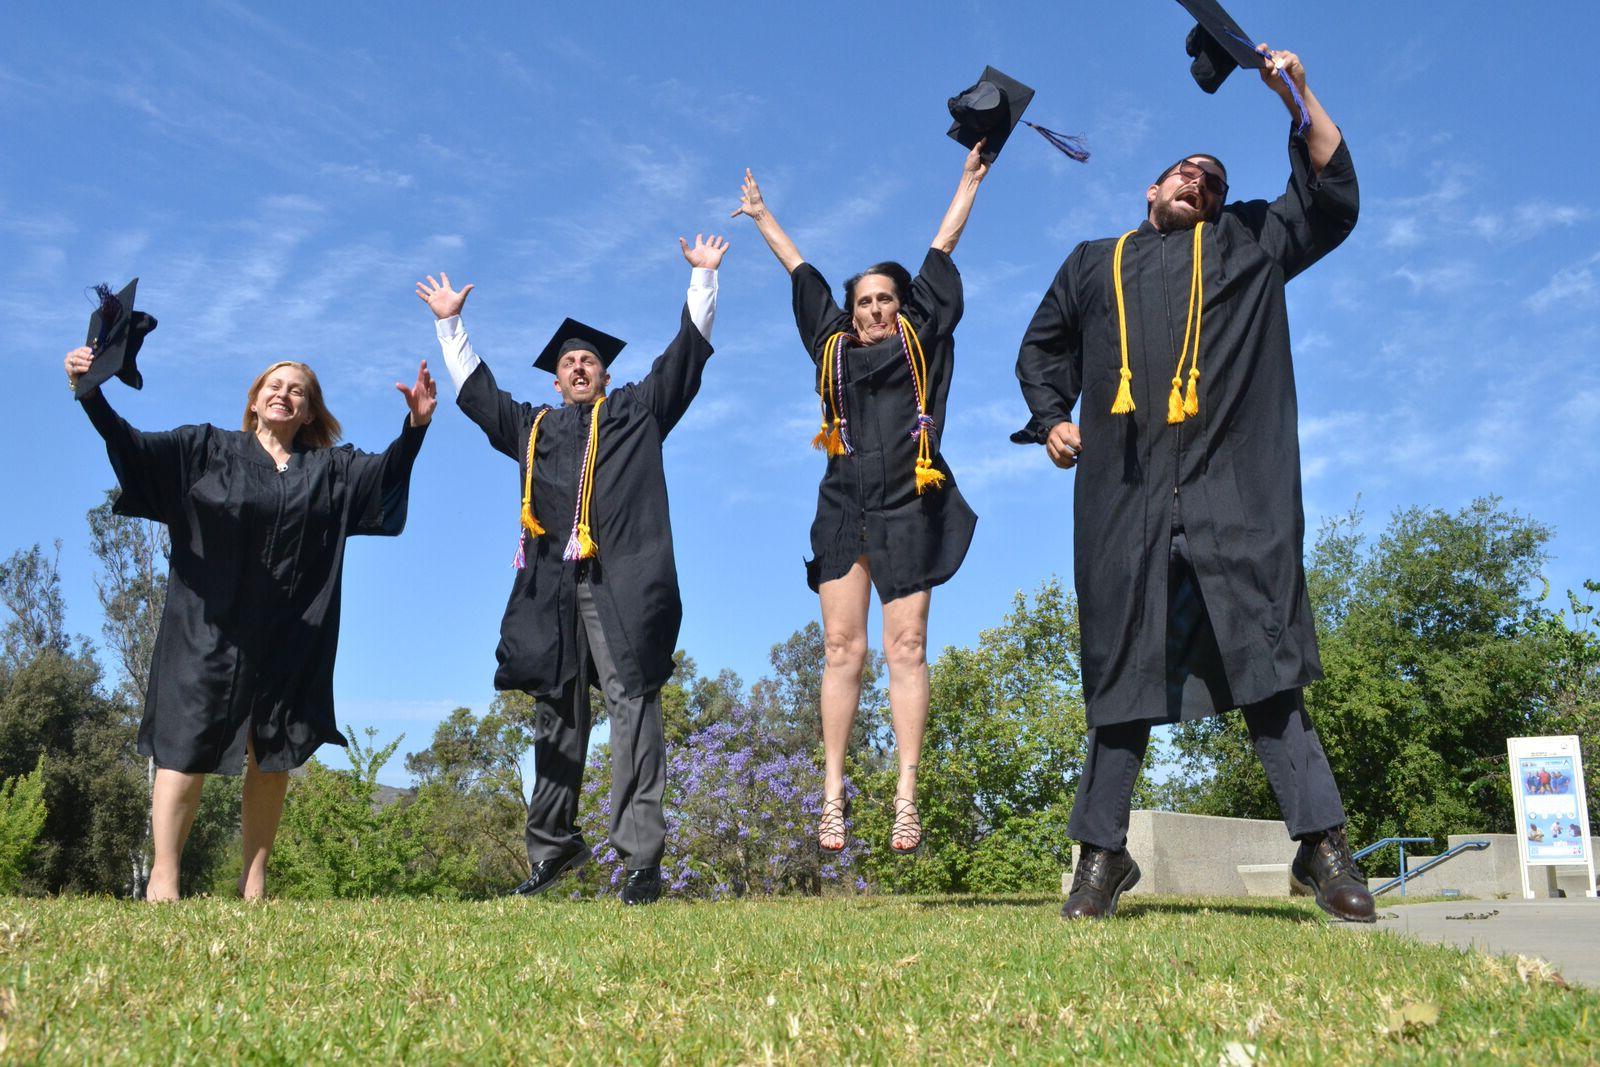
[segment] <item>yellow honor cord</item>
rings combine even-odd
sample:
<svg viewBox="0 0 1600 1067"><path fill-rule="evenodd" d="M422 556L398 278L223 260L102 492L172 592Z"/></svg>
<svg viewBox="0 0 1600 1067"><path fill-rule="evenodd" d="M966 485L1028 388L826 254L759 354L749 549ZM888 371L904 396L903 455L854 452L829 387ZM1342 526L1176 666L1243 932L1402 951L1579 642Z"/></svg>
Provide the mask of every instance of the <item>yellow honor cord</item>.
<svg viewBox="0 0 1600 1067"><path fill-rule="evenodd" d="M1197 392L1201 318L1203 310L1203 256L1202 233L1205 222L1195 224L1193 239L1191 282L1183 345L1175 370L1169 398L1167 424L1181 424L1188 416L1198 414L1198 397ZM1188 377L1187 397L1182 391L1184 364L1192 362Z"/></svg>
<svg viewBox="0 0 1600 1067"><path fill-rule="evenodd" d="M821 376L819 389L822 411L821 427L811 443L813 447L824 451L829 456L843 455L845 451L840 426L839 412L840 407L834 381L837 361L841 358L846 336L845 332L841 331L830 336L824 344L820 372Z"/></svg>
<svg viewBox="0 0 1600 1067"><path fill-rule="evenodd" d="M1122 235L1117 241L1114 252L1113 274L1118 320L1121 361L1119 386L1110 412L1115 415L1127 414L1136 410L1131 391L1132 372L1130 367L1122 271L1122 261L1124 244L1135 231L1131 230Z"/></svg>
<svg viewBox="0 0 1600 1067"><path fill-rule="evenodd" d="M540 423L550 409L544 407L536 415L529 434L526 459L526 469L521 511L521 526L535 538L543 536L546 531L538 521L532 509L532 490L537 438Z"/></svg>
<svg viewBox="0 0 1600 1067"><path fill-rule="evenodd" d="M926 358L917 333L904 315L899 315L898 320L909 353L918 413L918 454L915 463L915 489L920 496L927 488L941 489L946 477L932 462L932 447L928 435L926 384L927 375Z"/></svg>
<svg viewBox="0 0 1600 1067"><path fill-rule="evenodd" d="M593 493L598 450L598 431L601 408L606 398L602 395L595 403L592 410L585 462L582 491L577 528L580 560L597 556L597 545L592 536L591 515L591 504Z"/></svg>
<svg viewBox="0 0 1600 1067"><path fill-rule="evenodd" d="M1203 252L1202 233L1205 223L1198 222L1193 232L1192 269L1184 337L1169 393L1167 419L1168 424L1179 424L1198 413L1199 355L1204 296L1203 287ZM1116 242L1113 260L1113 275L1118 321L1121 361L1119 386L1110 412L1115 415L1128 414L1135 410L1131 389L1132 375L1129 356L1122 265L1124 244L1135 231L1127 231ZM1184 388L1184 365L1190 364L1186 394Z"/></svg>

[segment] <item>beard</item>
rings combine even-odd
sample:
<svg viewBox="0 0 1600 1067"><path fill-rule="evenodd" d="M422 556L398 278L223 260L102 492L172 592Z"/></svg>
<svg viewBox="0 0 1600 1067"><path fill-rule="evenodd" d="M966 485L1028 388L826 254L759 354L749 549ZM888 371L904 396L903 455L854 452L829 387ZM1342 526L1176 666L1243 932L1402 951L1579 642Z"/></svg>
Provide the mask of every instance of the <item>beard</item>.
<svg viewBox="0 0 1600 1067"><path fill-rule="evenodd" d="M1193 206L1176 200L1158 200L1151 206L1151 222L1162 233L1191 229L1198 223L1205 220L1204 214Z"/></svg>

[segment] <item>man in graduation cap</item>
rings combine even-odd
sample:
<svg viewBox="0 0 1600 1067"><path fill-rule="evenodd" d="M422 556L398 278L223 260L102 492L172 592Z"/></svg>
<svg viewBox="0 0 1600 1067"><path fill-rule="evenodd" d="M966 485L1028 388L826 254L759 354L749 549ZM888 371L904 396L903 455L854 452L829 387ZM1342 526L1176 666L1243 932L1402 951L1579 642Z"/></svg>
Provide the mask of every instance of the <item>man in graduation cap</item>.
<svg viewBox="0 0 1600 1067"><path fill-rule="evenodd" d="M1341 134L1308 87L1297 55L1244 45L1242 56L1293 115L1287 189L1275 201L1227 202L1227 172L1215 156L1192 152L1159 173L1146 191L1147 218L1124 236L1081 243L1067 258L1031 321L1018 355L1017 375L1032 418L1013 441L1043 444L1056 467L1075 468L1075 575L1081 615L1081 670L1089 725L1088 750L1068 831L1083 847L1063 916L1069 919L1109 917L1140 871L1125 847L1131 796L1153 723L1188 721L1239 707L1291 835L1299 844L1291 872L1334 917L1372 922L1374 904L1344 836L1345 816L1329 764L1303 704L1302 688L1322 676L1302 562L1304 524L1285 284L1339 244L1356 224L1357 180ZM1215 50L1193 49L1208 61L1195 67L1196 80L1216 80ZM1238 43L1220 26L1212 37Z"/></svg>
<svg viewBox="0 0 1600 1067"><path fill-rule="evenodd" d="M473 349L459 315L472 284L455 291L445 274L418 284L418 294L436 315L436 331L461 409L485 432L492 447L518 461L521 508L513 585L502 623L495 687L528 692L537 699L536 781L528 806L525 840L532 874L514 893L538 895L591 856L575 822L591 722L589 686L598 684L607 703L612 760L610 841L626 863L623 904L647 904L660 898L665 826L662 804L665 758L659 692L671 675L681 614L662 457L663 442L698 392L710 345L719 266L728 242L696 236L694 246L678 241L693 271L678 333L642 380L609 392L609 367L625 342L571 319L565 320L533 365L555 375L559 404L533 404L512 399Z"/></svg>

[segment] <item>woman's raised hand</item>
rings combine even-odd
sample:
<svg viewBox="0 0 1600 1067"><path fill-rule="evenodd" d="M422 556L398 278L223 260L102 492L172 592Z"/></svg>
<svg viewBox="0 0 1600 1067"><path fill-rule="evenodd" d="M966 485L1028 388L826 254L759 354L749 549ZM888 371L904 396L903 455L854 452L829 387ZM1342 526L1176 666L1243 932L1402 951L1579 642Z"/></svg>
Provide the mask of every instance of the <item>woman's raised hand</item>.
<svg viewBox="0 0 1600 1067"><path fill-rule="evenodd" d="M437 405L437 384L428 370L425 359L420 364L416 382L409 388L400 383L396 383L396 389L402 393L410 410L410 424L415 427L425 426L430 422Z"/></svg>
<svg viewBox="0 0 1600 1067"><path fill-rule="evenodd" d="M729 241L715 234L707 241L698 233L692 249L683 237L679 237L680 248L685 259L692 267L716 270L729 246Z"/></svg>
<svg viewBox="0 0 1600 1067"><path fill-rule="evenodd" d="M416 294L433 312L437 319L443 320L460 314L468 295L474 286L470 282L459 291L453 289L447 275L441 271L440 281L436 281L431 275L426 277L426 281L417 283Z"/></svg>
<svg viewBox="0 0 1600 1067"><path fill-rule="evenodd" d="M64 360L64 366L70 382L75 386L79 376L88 370L93 361L94 355L93 350L87 346L82 346L68 353Z"/></svg>
<svg viewBox="0 0 1600 1067"><path fill-rule="evenodd" d="M750 216L754 220L760 221L767 211L760 190L749 168L746 168L741 190L741 204L730 213L730 218L735 218L742 214Z"/></svg>
<svg viewBox="0 0 1600 1067"><path fill-rule="evenodd" d="M979 140L970 150L963 164L963 178L981 182L988 172L990 165L981 158L987 142L985 138Z"/></svg>

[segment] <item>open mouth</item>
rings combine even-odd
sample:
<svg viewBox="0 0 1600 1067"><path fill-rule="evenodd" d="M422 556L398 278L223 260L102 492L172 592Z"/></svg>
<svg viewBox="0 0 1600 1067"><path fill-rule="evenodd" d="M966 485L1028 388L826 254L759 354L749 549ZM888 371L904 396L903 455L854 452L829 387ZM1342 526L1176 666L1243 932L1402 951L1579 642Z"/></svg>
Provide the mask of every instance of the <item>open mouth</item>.
<svg viewBox="0 0 1600 1067"><path fill-rule="evenodd" d="M1200 193L1197 186L1187 186L1174 195L1174 202L1185 204L1198 210L1202 206Z"/></svg>

